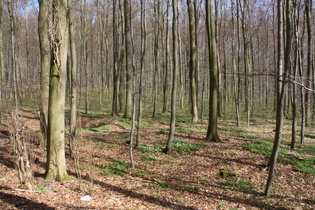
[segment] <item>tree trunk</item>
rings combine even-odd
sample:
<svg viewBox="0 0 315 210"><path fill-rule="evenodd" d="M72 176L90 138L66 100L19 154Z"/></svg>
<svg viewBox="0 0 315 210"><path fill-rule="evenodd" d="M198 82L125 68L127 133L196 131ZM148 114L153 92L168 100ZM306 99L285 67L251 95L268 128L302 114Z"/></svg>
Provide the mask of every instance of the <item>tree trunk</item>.
<svg viewBox="0 0 315 210"><path fill-rule="evenodd" d="M51 34L52 60L50 74L49 104L48 115L48 133L47 156L47 163L45 175L45 179L52 180L64 180L69 179L66 169L65 152L65 133L64 125L65 119L65 84L67 64L68 34L67 15L67 0L55 0L53 3L53 8L52 31L57 33Z"/></svg>
<svg viewBox="0 0 315 210"><path fill-rule="evenodd" d="M4 65L3 48L3 21L2 16L4 4L4 1L2 0L0 0L0 122L3 122L2 113L3 106L2 102L3 94L2 96L3 87L3 83L4 67L5 69Z"/></svg>
<svg viewBox="0 0 315 210"><path fill-rule="evenodd" d="M191 0L187 0L188 11L189 19L189 23L190 43L190 60L189 71L190 87L191 107L192 122L197 122L199 121L198 116L197 99L196 78L196 39L195 41L196 36L196 32L195 28L194 19L193 9L192 2Z"/></svg>
<svg viewBox="0 0 315 210"><path fill-rule="evenodd" d="M119 90L120 75L119 68L119 59L120 61L119 54L119 37L118 28L119 30L118 23L118 18L116 8L117 8L117 4L115 1L113 4L113 18L112 16L113 22L113 88L112 107L112 116L114 117L118 116L118 106L119 98L118 100Z"/></svg>
<svg viewBox="0 0 315 210"><path fill-rule="evenodd" d="M155 23L154 32L155 30L154 37L154 66L153 85L153 109L152 118L156 118L156 113L157 113L156 109L157 104L157 100L158 84L157 79L159 68L159 48L160 24L160 1L156 1L158 2L154 2L155 18Z"/></svg>
<svg viewBox="0 0 315 210"><path fill-rule="evenodd" d="M212 0L206 0L206 21L208 41L209 59L210 82L210 87L209 110L209 118L208 129L207 133L206 140L215 142L219 142L221 140L220 139L217 132L217 125L218 109L217 102L218 98L217 79L217 57L216 44L214 28L214 21L212 9Z"/></svg>
<svg viewBox="0 0 315 210"><path fill-rule="evenodd" d="M126 74L126 100L124 118L131 118L132 116L132 71L132 66L131 61L132 63L132 57L131 28L131 7L130 0L124 0L125 23L125 44Z"/></svg>
<svg viewBox="0 0 315 210"><path fill-rule="evenodd" d="M307 37L307 81L309 81L309 86L311 86L312 74L312 70L314 66L314 53L313 48L314 50L313 35L313 25L314 25L312 17L313 6L312 8L313 1L311 0L304 0L305 2L306 23L308 39ZM311 110L313 107L313 119L315 115L314 109L315 111L315 104L314 102L312 106L311 99L311 92L307 90L305 98L305 103L306 107L305 108L305 122L307 127L310 123L311 119ZM314 84L315 78L315 72L313 69L313 80L314 78L313 85L313 89L315 89L315 82ZM313 93L313 101L315 98L315 93Z"/></svg>
<svg viewBox="0 0 315 210"><path fill-rule="evenodd" d="M142 108L143 88L143 77L145 64L146 44L146 7L145 0L141 0L141 54L140 73L139 90L139 94L138 113L138 126L136 142L136 147L139 147L141 144L140 138L141 134L141 128L142 112Z"/></svg>
<svg viewBox="0 0 315 210"><path fill-rule="evenodd" d="M13 83L14 93L14 101L16 113L17 115L18 109L18 87L18 77L16 65L15 43L15 26L14 7L13 2L8 1L7 3L9 16L10 20L10 24L11 40L11 67Z"/></svg>
<svg viewBox="0 0 315 210"><path fill-rule="evenodd" d="M273 182L276 165L278 154L280 147L282 132L283 119L284 111L283 107L285 100L286 89L287 85L286 82L287 76L287 72L289 69L290 61L291 39L291 29L289 13L290 9L290 1L286 0L286 33L287 37L286 42L286 46L284 72L283 69L284 47L283 40L283 0L278 0L278 73L277 96L277 102L276 123L276 127L274 143L272 152L271 157L269 163L269 173L265 193L266 196L269 196L271 192L272 182Z"/></svg>
<svg viewBox="0 0 315 210"><path fill-rule="evenodd" d="M176 101L177 81L177 74L179 66L178 59L178 8L178 4L177 0L172 0L173 14L173 23L172 27L173 41L173 75L171 105L171 112L170 129L166 147L164 151L168 154L171 154L174 135L175 130L176 112Z"/></svg>
<svg viewBox="0 0 315 210"><path fill-rule="evenodd" d="M70 65L71 69L71 89L70 110L70 129L69 134L70 150L70 154L72 158L76 158L77 156L77 151L75 138L76 130L76 118L77 110L76 112L77 106L77 102L76 104L77 98L77 92L76 75L77 67L76 54L75 45L73 24L72 15L72 0L68 0L69 12L68 11L69 27L69 35L70 47L71 61Z"/></svg>
<svg viewBox="0 0 315 210"><path fill-rule="evenodd" d="M169 61L170 52L169 41L169 9L170 5L169 0L168 0L166 4L167 8L166 15L166 38L165 42L166 47L165 52L165 65L164 76L163 93L163 111L161 112L166 113L167 111L167 95L168 83L168 79L169 73L168 73L170 68Z"/></svg>

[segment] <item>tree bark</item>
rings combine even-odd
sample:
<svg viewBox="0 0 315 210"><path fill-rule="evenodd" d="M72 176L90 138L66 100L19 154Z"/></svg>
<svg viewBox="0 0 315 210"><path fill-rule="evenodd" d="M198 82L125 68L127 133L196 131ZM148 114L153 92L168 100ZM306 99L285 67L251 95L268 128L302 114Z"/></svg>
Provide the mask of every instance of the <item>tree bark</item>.
<svg viewBox="0 0 315 210"><path fill-rule="evenodd" d="M171 154L174 135L175 130L176 112L176 101L177 81L177 74L179 66L178 59L178 9L178 5L177 0L172 0L173 14L173 23L172 27L173 41L173 78L172 87L171 108L171 112L170 129L166 147L164 151L168 154Z"/></svg>
<svg viewBox="0 0 315 210"><path fill-rule="evenodd" d="M221 141L218 134L217 129L218 106L217 105L218 96L217 81L217 57L216 44L214 28L214 21L212 9L212 0L206 0L206 19L207 33L208 41L209 61L210 83L210 89L209 112L209 116L208 129L207 133L206 140L210 141L217 142Z"/></svg>
<svg viewBox="0 0 315 210"><path fill-rule="evenodd" d="M124 0L125 23L125 44L126 74L126 100L124 118L131 118L132 116L132 71L132 63L131 65L132 59L133 54L132 56L131 29L131 7L130 0Z"/></svg>
<svg viewBox="0 0 315 210"><path fill-rule="evenodd" d="M286 34L287 36L285 50L286 48L285 57L284 72L283 69L284 47L283 40L283 34L284 36L283 29L283 0L278 0L278 71L277 94L277 102L276 123L276 127L274 143L271 157L269 163L269 173L265 193L266 196L270 196L272 184L274 177L275 169L282 136L282 130L284 110L283 107L285 101L287 72L289 68L290 62L291 39L291 35L290 14L289 15L290 7L290 0L286 0Z"/></svg>
<svg viewBox="0 0 315 210"><path fill-rule="evenodd" d="M74 35L74 29L72 17L72 0L68 0L69 12L68 11L69 27L69 35L70 47L71 61L70 65L71 69L71 89L70 110L70 129L69 133L70 149L70 154L72 158L76 158L77 156L77 151L75 138L76 132L76 124L77 104L77 90L76 77L77 65L75 44Z"/></svg>
<svg viewBox="0 0 315 210"><path fill-rule="evenodd" d="M2 113L3 106L2 102L3 94L2 95L3 89L3 77L5 68L4 64L3 47L3 21L2 16L4 4L4 0L0 0L0 122L3 122Z"/></svg>
<svg viewBox="0 0 315 210"><path fill-rule="evenodd" d="M141 144L140 135L141 137L141 128L142 114L142 110L143 86L143 77L145 65L146 44L146 7L145 0L141 0L141 48L140 73L139 90L139 94L138 113L138 125L137 130L136 147L139 147Z"/></svg>
<svg viewBox="0 0 315 210"><path fill-rule="evenodd" d="M66 169L65 152L65 133L65 124L64 126L65 118L65 84L67 64L68 35L67 12L67 0L53 0L53 10L52 29L55 33L51 34L52 58L50 73L49 105L48 114L48 134L47 157L47 163L45 175L45 179L52 180L64 180L69 179Z"/></svg>
<svg viewBox="0 0 315 210"><path fill-rule="evenodd" d="M198 116L197 95L196 82L196 54L196 42L195 37L196 39L196 33L194 21L193 7L192 2L191 0L187 0L188 11L189 19L189 24L190 44L190 60L189 71L190 87L191 107L192 122L197 122L199 121Z"/></svg>

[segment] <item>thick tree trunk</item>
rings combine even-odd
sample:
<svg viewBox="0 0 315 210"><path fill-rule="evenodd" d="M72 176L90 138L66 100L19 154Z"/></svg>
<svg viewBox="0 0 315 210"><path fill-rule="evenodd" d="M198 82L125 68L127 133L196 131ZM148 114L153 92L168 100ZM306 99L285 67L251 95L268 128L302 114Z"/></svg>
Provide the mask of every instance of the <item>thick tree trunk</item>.
<svg viewBox="0 0 315 210"><path fill-rule="evenodd" d="M65 85L67 62L68 36L67 11L67 0L55 0L53 3L53 11L52 30L56 32L52 36L51 44L52 48L52 60L50 72L49 106L48 113L48 134L47 157L47 162L45 178L49 180L64 180L69 179L66 169L65 152L65 124L64 126L65 118Z"/></svg>

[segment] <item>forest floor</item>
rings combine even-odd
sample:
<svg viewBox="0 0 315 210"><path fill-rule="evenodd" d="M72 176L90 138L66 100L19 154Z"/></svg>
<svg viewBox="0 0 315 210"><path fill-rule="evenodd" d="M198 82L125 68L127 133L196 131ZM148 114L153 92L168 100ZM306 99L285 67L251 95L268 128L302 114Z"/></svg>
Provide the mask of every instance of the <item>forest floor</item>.
<svg viewBox="0 0 315 210"><path fill-rule="evenodd" d="M43 176L45 171L46 153L39 144L39 123L37 110L22 110L20 114L20 119L23 123L23 130L25 138L30 142L30 151L34 161L33 166L34 177L33 184L33 191L18 190L19 183L15 169L14 160L13 146L9 139L6 126L2 125L0 129L0 209L315 209L315 180L314 171L315 147L314 130L308 128L304 146L293 151L289 150L290 124L284 126L284 132L283 151L287 157L293 157L301 163L305 160L312 160L311 164L306 173L300 172L299 166L283 161L278 165L273 185L272 195L268 198L263 195L268 174L266 167L269 158L263 154L269 154L275 129L274 121L264 121L260 120L252 121L250 126L242 125L238 128L233 121L219 119L219 134L223 143L214 143L204 141L207 129L207 123L189 123L190 117L178 116L176 126L174 147L172 155L167 155L162 152L168 136L168 126L167 115L159 115L156 119L144 118L141 142L142 146L138 149L134 149L135 168L130 167L129 153L130 121L119 117L113 118L101 113L95 113L88 116L82 115L79 119L77 137L79 151L78 170L75 169L75 162L70 158L68 144L66 148L67 168L72 180L60 182L44 180Z"/></svg>

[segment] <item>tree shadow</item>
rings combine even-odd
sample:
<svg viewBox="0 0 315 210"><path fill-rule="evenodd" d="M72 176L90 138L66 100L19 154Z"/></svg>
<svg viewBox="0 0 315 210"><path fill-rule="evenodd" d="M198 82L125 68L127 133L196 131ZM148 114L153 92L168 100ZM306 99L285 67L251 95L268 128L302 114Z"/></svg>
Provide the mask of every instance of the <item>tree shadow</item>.
<svg viewBox="0 0 315 210"><path fill-rule="evenodd" d="M6 203L19 209L29 210L40 209L51 210L56 209L43 203L39 203L25 198L20 196L16 195L9 194L2 191L0 191L0 200L1 200Z"/></svg>
<svg viewBox="0 0 315 210"><path fill-rule="evenodd" d="M252 166L258 168L265 168L267 164L257 164L244 161L247 159L244 158L240 159L234 158L236 159L230 158L223 158L215 156L210 156L209 154L209 156L197 154L193 154L196 156L210 159L215 160L217 160L227 162L233 162L238 163L244 165ZM252 160L248 158L246 158L249 160ZM267 162L267 158L265 158L266 160Z"/></svg>
<svg viewBox="0 0 315 210"><path fill-rule="evenodd" d="M178 204L170 202L165 199L158 198L153 196L135 192L134 191L115 186L107 183L101 182L97 180L93 180L93 184L94 183L110 190L124 195L133 198L148 202L150 203L159 205L164 207L168 207L174 209L175 209L196 210L196 208L191 207ZM91 179L87 176L82 176L81 178L87 181L88 181ZM74 173L68 171L69 175L76 177L78 176Z"/></svg>
<svg viewBox="0 0 315 210"><path fill-rule="evenodd" d="M15 164L13 160L11 160L13 159L7 156L9 156L8 153L12 152L5 147L0 147L0 164L2 164L9 168L14 169L15 169Z"/></svg>

